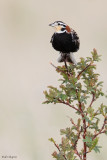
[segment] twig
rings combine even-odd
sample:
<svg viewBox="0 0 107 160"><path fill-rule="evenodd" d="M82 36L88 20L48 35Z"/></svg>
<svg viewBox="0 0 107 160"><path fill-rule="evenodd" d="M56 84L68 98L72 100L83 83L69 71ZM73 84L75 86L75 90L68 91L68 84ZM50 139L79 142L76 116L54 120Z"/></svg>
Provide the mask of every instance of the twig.
<svg viewBox="0 0 107 160"><path fill-rule="evenodd" d="M77 154L80 159L81 160L82 160L82 157L79 153L77 149L75 149L75 154Z"/></svg>
<svg viewBox="0 0 107 160"><path fill-rule="evenodd" d="M72 118L70 118L71 123L76 127L78 132L79 132L79 128L78 127L74 122Z"/></svg>
<svg viewBox="0 0 107 160"><path fill-rule="evenodd" d="M89 108L90 108L95 100L95 94L93 92L92 96L92 100L89 106Z"/></svg>
<svg viewBox="0 0 107 160"><path fill-rule="evenodd" d="M80 158L82 158L79 154L77 151L77 147L76 149L78 141L80 138L80 137L82 130L82 126L80 130L79 129L79 128L74 122L72 118L70 118L71 123L77 128L78 134L77 139L74 144L73 146L76 151L76 153L78 153L77 156L78 154Z"/></svg>
<svg viewBox="0 0 107 160"><path fill-rule="evenodd" d="M79 107L82 117L83 118L84 118L84 114L82 108L82 106L78 96L78 90L76 88L76 93L78 101Z"/></svg>
<svg viewBox="0 0 107 160"><path fill-rule="evenodd" d="M71 105L67 102L63 101L59 99L58 100L59 102L65 104L79 112L82 112L80 110L75 107Z"/></svg>
<svg viewBox="0 0 107 160"><path fill-rule="evenodd" d="M76 90L77 97L79 105L80 111L81 111L81 115L83 120L83 129L84 127L83 135L83 139L87 138L86 137L87 127L86 129L87 125L86 127L86 121L84 117L85 117L85 116L82 109L82 105L79 99L78 94L78 90ZM83 142L84 152L83 156L83 160L86 160L86 155L87 149L86 142ZM80 73L79 76L81 75ZM81 73L82 73L82 72L81 71Z"/></svg>
<svg viewBox="0 0 107 160"><path fill-rule="evenodd" d="M99 110L99 108L94 114L94 116L98 115L99 113L98 114Z"/></svg>
<svg viewBox="0 0 107 160"><path fill-rule="evenodd" d="M68 67L65 61L65 66L66 70L64 71L65 70L62 70L54 65L55 64L50 63L54 68L60 72L65 73L65 71L67 72L69 78L69 76L73 76L72 75L68 70Z"/></svg>
<svg viewBox="0 0 107 160"><path fill-rule="evenodd" d="M97 134L95 134L92 140L94 140L98 135L106 132L106 130L102 131L101 132L102 128L101 128L100 132ZM90 153L92 151L90 150L89 150L85 153Z"/></svg>
<svg viewBox="0 0 107 160"><path fill-rule="evenodd" d="M60 153L61 151L58 145L54 142L55 147L57 148ZM66 154L61 155L63 156L65 160L67 160L66 156L64 155Z"/></svg>
<svg viewBox="0 0 107 160"><path fill-rule="evenodd" d="M61 72L65 73L66 72L62 70L55 66L54 64L50 63L55 69Z"/></svg>
<svg viewBox="0 0 107 160"><path fill-rule="evenodd" d="M77 145L79 138L80 140L80 136L82 131L82 126L79 132L78 131L78 136L76 141L75 142L73 146L75 150Z"/></svg>
<svg viewBox="0 0 107 160"><path fill-rule="evenodd" d="M66 70L68 75L68 76L72 75L68 72L68 70L67 64L65 65L66 69L65 71L60 69L61 68L56 67L54 64L50 63L55 69L63 73L65 73Z"/></svg>
<svg viewBox="0 0 107 160"><path fill-rule="evenodd" d="M100 130L97 134L96 133L92 139L93 140L99 135L106 132L106 130L103 130L105 126L106 122L106 118L105 117L104 122L101 129ZM91 150L88 150L86 153L86 154L91 152Z"/></svg>
<svg viewBox="0 0 107 160"><path fill-rule="evenodd" d="M80 72L79 73L77 76L77 79L79 79L82 73L90 66L92 66L92 63L91 63L88 65Z"/></svg>
<svg viewBox="0 0 107 160"><path fill-rule="evenodd" d="M96 94L92 93L92 99L90 104L88 108L91 108L92 105L95 100L95 95ZM87 111L86 116L88 113Z"/></svg>
<svg viewBox="0 0 107 160"><path fill-rule="evenodd" d="M106 130L103 131L104 128L106 123L106 119L105 117L103 125L102 126L102 127L98 133L94 135L93 139L94 139L100 134L105 133Z"/></svg>

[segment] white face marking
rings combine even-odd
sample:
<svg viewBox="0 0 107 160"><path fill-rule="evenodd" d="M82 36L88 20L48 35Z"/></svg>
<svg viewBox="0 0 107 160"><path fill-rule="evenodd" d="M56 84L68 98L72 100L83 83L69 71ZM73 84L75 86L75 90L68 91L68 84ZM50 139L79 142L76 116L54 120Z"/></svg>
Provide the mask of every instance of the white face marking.
<svg viewBox="0 0 107 160"><path fill-rule="evenodd" d="M55 32L58 33L62 33L66 32L66 28L65 30L66 26L66 24L60 21L56 21L53 23L49 25L55 28ZM61 31L61 29L62 29L62 30Z"/></svg>
<svg viewBox="0 0 107 160"><path fill-rule="evenodd" d="M67 31L65 30L63 31L59 30L60 31L56 31L56 33L63 33Z"/></svg>
<svg viewBox="0 0 107 160"><path fill-rule="evenodd" d="M59 25L64 27L65 25L66 27L66 24L60 21L56 21L53 23L49 25L53 27L54 27Z"/></svg>

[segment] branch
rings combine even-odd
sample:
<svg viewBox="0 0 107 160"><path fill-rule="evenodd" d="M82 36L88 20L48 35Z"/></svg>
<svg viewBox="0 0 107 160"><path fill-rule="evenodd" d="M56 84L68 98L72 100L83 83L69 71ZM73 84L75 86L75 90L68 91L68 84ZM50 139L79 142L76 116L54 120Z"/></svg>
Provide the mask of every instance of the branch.
<svg viewBox="0 0 107 160"><path fill-rule="evenodd" d="M82 131L82 126L80 132L78 127L74 122L72 118L70 118L71 123L77 128L78 134L77 139L74 144L73 146L75 151L75 154L77 154L81 160L82 160L82 157L77 150L77 147L76 149L79 138L80 140L80 135Z"/></svg>
<svg viewBox="0 0 107 160"><path fill-rule="evenodd" d="M84 130L83 135L83 139L87 138L86 137L87 130L86 125L86 121L87 120L83 119L83 124ZM87 149L86 142L83 142L84 150L83 159L86 160L86 155Z"/></svg>
<svg viewBox="0 0 107 160"><path fill-rule="evenodd" d="M92 139L93 140L99 135L106 132L106 130L103 130L105 126L106 122L106 118L105 117L103 125L99 132L97 134L96 133ZM91 150L88 150L86 153L86 154L91 152Z"/></svg>
<svg viewBox="0 0 107 160"><path fill-rule="evenodd" d="M98 115L99 113L98 114L99 110L99 108L94 114L94 116Z"/></svg>
<svg viewBox="0 0 107 160"><path fill-rule="evenodd" d="M82 131L82 126L81 129L79 132L78 137L74 145L76 146L73 146L75 150L74 149L74 153L81 159L79 160L82 160L82 157L79 153L76 147L78 141L80 137L80 135ZM60 153L61 151L58 145L54 142L54 144L58 150ZM63 156L65 160L67 160L66 155L65 157L65 153ZM73 123L75 125L74 121L72 120L71 120Z"/></svg>
<svg viewBox="0 0 107 160"><path fill-rule="evenodd" d="M66 67L65 71L62 70L55 66L54 64L50 63L54 68L60 72L64 73L64 75L66 70L67 74L69 78L71 76L72 78L72 73L69 72L68 67L66 63L67 62L63 62L65 63L65 69Z"/></svg>
<svg viewBox="0 0 107 160"><path fill-rule="evenodd" d="M103 133L105 133L106 130L103 131L104 128L106 123L106 119L105 117L103 125L102 126L102 127L98 133L94 135L93 139L94 139L99 135Z"/></svg>
<svg viewBox="0 0 107 160"><path fill-rule="evenodd" d="M92 100L89 106L89 108L90 108L95 100L95 94L93 92L92 96Z"/></svg>
<svg viewBox="0 0 107 160"><path fill-rule="evenodd" d="M61 70L52 63L50 62L51 65L56 69L60 71L63 71Z"/></svg>
<svg viewBox="0 0 107 160"><path fill-rule="evenodd" d="M79 132L79 128L78 127L74 122L72 118L70 118L71 123L76 127L78 132Z"/></svg>
<svg viewBox="0 0 107 160"><path fill-rule="evenodd" d="M76 149L79 138L80 140L80 135L82 131L82 126L80 130L78 133L77 139L74 144L73 146L75 150Z"/></svg>
<svg viewBox="0 0 107 160"><path fill-rule="evenodd" d="M82 73L90 66L92 66L92 62L88 65L80 72L79 73L77 76L78 81L79 80ZM93 66L94 66L94 65L93 64Z"/></svg>
<svg viewBox="0 0 107 160"><path fill-rule="evenodd" d="M78 94L78 90L76 90L77 97L79 105L80 111L81 111L81 115L83 120L83 129L84 127L83 135L83 139L85 139L87 130L86 125L86 120L84 118L85 116L82 109L82 105L79 99ZM86 142L83 142L84 152L83 156L83 160L86 160L86 155L87 149ZM79 76L81 75L80 73ZM82 73L82 72L81 71L81 73Z"/></svg>
<svg viewBox="0 0 107 160"><path fill-rule="evenodd" d="M78 94L78 90L76 88L76 93L78 101L80 112L82 116L82 118L84 118L84 114L82 109L82 105L79 99Z"/></svg>
<svg viewBox="0 0 107 160"><path fill-rule="evenodd" d="M67 65L65 65L66 69L65 71L62 70L55 66L54 64L50 63L54 68L60 72L65 73L66 70L69 77L70 75L70 73L68 71Z"/></svg>
<svg viewBox="0 0 107 160"><path fill-rule="evenodd" d="M90 104L88 108L91 108L92 105L95 100L95 95L96 94L92 93L92 99ZM87 112L86 115L88 114Z"/></svg>
<svg viewBox="0 0 107 160"><path fill-rule="evenodd" d="M58 100L59 102L65 104L79 112L82 112L80 110L75 107L71 105L67 102L63 101L59 99Z"/></svg>
<svg viewBox="0 0 107 160"><path fill-rule="evenodd" d="M54 142L55 147L57 148L60 153L61 151L58 145ZM65 160L67 160L66 156L64 155L66 154L61 155L63 156Z"/></svg>
<svg viewBox="0 0 107 160"><path fill-rule="evenodd" d="M77 150L76 148L74 152L77 156L78 154L78 156L80 159L81 160L82 160L82 157Z"/></svg>

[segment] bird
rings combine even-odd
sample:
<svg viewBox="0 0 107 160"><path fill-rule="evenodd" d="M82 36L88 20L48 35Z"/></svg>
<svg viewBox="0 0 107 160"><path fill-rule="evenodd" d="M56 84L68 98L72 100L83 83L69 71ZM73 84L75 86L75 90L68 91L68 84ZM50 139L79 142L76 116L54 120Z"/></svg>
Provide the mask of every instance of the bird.
<svg viewBox="0 0 107 160"><path fill-rule="evenodd" d="M54 34L52 35L50 43L51 41L53 48L57 51L59 51L60 55L58 59L58 62L70 62L76 65L77 65L77 62L76 61L73 53L78 51L80 47L80 41L78 36L76 32L65 23L61 21L56 21L53 23L49 24L49 26L53 27L55 30Z"/></svg>

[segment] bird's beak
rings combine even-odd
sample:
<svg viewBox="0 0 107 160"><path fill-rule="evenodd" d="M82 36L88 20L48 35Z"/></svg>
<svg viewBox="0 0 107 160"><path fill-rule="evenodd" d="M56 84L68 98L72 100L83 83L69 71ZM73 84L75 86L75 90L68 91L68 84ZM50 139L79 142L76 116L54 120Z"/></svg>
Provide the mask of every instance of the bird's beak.
<svg viewBox="0 0 107 160"><path fill-rule="evenodd" d="M49 25L49 26L54 27L54 24L52 23L50 24Z"/></svg>

